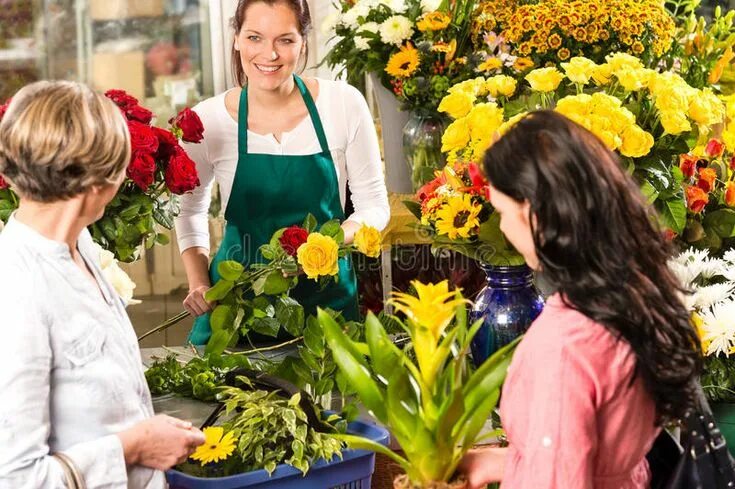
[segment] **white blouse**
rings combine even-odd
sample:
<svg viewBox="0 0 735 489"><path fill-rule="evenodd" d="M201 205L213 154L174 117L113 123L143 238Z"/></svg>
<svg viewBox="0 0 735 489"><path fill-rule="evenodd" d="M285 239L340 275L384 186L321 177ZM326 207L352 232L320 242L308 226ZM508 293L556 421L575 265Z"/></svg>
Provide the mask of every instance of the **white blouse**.
<svg viewBox="0 0 735 489"><path fill-rule="evenodd" d="M65 488L63 469L50 454L60 451L69 456L81 471L89 489L106 488L158 489L165 487L164 473L141 467L126 467L121 441L115 434L154 414L135 335L121 299L102 275L98 252L86 228L78 238L78 249L99 284L99 290L72 260L67 244L48 239L12 217L0 235L0 335L3 347L0 362L0 484L1 489Z"/></svg>
<svg viewBox="0 0 735 489"><path fill-rule="evenodd" d="M350 189L355 212L345 219L367 224L382 230L388 223L390 211L382 168L382 163L375 126L365 99L357 89L344 82L318 79L319 89L315 104L320 116L339 181L341 203L344 209L347 183ZM204 128L204 140L200 143L183 145L186 151L196 164L201 185L191 193L182 196L180 213L175 222L180 252L195 246L209 249L209 233L207 217L213 181L217 181L220 188L223 210L228 203L237 166L238 152L238 124L227 111L225 104L225 92L200 103L192 109L201 117ZM280 142L271 134L263 135L248 131L248 152L255 153L285 155L307 155L319 153L321 149L311 118L307 116L293 130L283 133Z"/></svg>

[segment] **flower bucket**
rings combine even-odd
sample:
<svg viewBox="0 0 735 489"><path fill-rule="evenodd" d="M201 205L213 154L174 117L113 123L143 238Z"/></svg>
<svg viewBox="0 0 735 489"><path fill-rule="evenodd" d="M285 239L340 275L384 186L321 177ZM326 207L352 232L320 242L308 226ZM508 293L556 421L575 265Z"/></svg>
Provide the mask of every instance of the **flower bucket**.
<svg viewBox="0 0 735 489"><path fill-rule="evenodd" d="M191 476L175 470L166 471L166 476L170 489L322 489L370 489L375 462L375 453L363 450L344 450L342 459L336 458L329 462L322 460L315 463L305 476L298 469L286 464L280 464L270 476L264 469L220 478L203 478ZM385 429L365 422L355 421L348 425L348 433L366 437L384 445L388 445L389 433Z"/></svg>

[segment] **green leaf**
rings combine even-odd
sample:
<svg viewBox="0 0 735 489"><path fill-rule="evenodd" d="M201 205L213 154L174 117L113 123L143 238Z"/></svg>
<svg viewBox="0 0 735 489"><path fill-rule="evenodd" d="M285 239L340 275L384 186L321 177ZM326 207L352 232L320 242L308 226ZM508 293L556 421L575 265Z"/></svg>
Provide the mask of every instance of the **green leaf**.
<svg viewBox="0 0 735 489"><path fill-rule="evenodd" d="M289 290L291 283L291 279L283 276L281 272L277 270L267 274L263 287L263 292L267 295L279 295Z"/></svg>
<svg viewBox="0 0 735 489"><path fill-rule="evenodd" d="M397 368L401 368L400 364L401 362L400 356L396 351L397 349L386 333L382 325L373 313L369 312L366 318L365 325L365 330L366 338L370 353L370 358L373 368L378 376L383 378L384 381L392 377Z"/></svg>
<svg viewBox="0 0 735 489"><path fill-rule="evenodd" d="M286 296L278 297L275 303L275 316L285 331L295 337L300 336L304 328L305 315L303 307L297 301L290 297Z"/></svg>
<svg viewBox="0 0 735 489"><path fill-rule="evenodd" d="M227 331L223 329L217 331L213 331L212 335L209 340L205 348L205 354L220 354L226 349L232 338L236 333Z"/></svg>
<svg viewBox="0 0 735 489"><path fill-rule="evenodd" d="M221 278L230 281L235 281L239 279L244 270L244 266L240 263L236 261L232 260L227 260L220 262L217 266L217 270Z"/></svg>
<svg viewBox="0 0 735 489"><path fill-rule="evenodd" d="M339 235L342 230L338 220L331 220L321 225L319 232L324 235L335 238Z"/></svg>
<svg viewBox="0 0 735 489"><path fill-rule="evenodd" d="M275 318L269 317L262 318L257 318L253 320L251 328L254 331L261 334L273 337L277 337L280 326L279 322Z"/></svg>
<svg viewBox="0 0 735 489"><path fill-rule="evenodd" d="M663 202L659 201L659 210L664 226L671 229L678 234L682 233L686 224L687 211L686 202L683 196L670 199Z"/></svg>
<svg viewBox="0 0 735 489"><path fill-rule="evenodd" d="M415 201L408 200L401 201L407 209L418 219L420 220L422 216L421 211L421 204Z"/></svg>
<svg viewBox="0 0 735 489"><path fill-rule="evenodd" d="M387 456L400 465L404 470L409 471L412 467L409 461L405 459L388 448L372 440L354 435L342 434L333 434L331 436L346 443L350 447L354 449L360 449L372 451Z"/></svg>
<svg viewBox="0 0 735 489"><path fill-rule="evenodd" d="M233 326L235 318L235 314L231 306L227 305L219 305L214 308L210 318L210 324L212 331L224 330L233 331L237 330Z"/></svg>
<svg viewBox="0 0 735 489"><path fill-rule="evenodd" d="M720 238L728 238L735 237L735 210L729 209L719 209L706 214L703 221L703 226L706 228L711 228Z"/></svg>
<svg viewBox="0 0 735 489"><path fill-rule="evenodd" d="M641 186L641 191L645 197L649 205L653 203L658 197L659 193L654 187L648 180L644 180Z"/></svg>
<svg viewBox="0 0 735 489"><path fill-rule="evenodd" d="M374 381L365 363L365 359L335 321L327 312L320 308L318 308L318 317L328 343L333 353L334 360L348 379L350 385L354 388L363 404L368 408L379 421L384 422L386 418L386 412L384 391Z"/></svg>
<svg viewBox="0 0 735 489"><path fill-rule="evenodd" d="M308 213L302 225L302 227L308 231L310 233L314 232L314 230L316 230L317 225L317 221L315 217L310 213Z"/></svg>
<svg viewBox="0 0 735 489"><path fill-rule="evenodd" d="M214 302L219 301L225 298L230 292L234 286L234 282L230 281L231 280L220 279L214 286L205 292L205 299L210 302Z"/></svg>
<svg viewBox="0 0 735 489"><path fill-rule="evenodd" d="M389 421L389 425L396 436L403 440L411 437L415 432L417 428L417 424L420 420L420 408L417 400L418 396L405 369L399 366L388 378L387 395L387 413Z"/></svg>
<svg viewBox="0 0 735 489"><path fill-rule="evenodd" d="M325 339L321 329L318 323L309 322L304 330L304 343L308 350L318 358L324 357L325 351Z"/></svg>
<svg viewBox="0 0 735 489"><path fill-rule="evenodd" d="M329 378L324 378L320 380L316 383L315 390L315 396L321 396L331 392L335 384L333 379Z"/></svg>
<svg viewBox="0 0 735 489"><path fill-rule="evenodd" d="M160 245L164 246L169 244L170 243L170 239L168 235L163 233L157 233L155 237L155 242Z"/></svg>

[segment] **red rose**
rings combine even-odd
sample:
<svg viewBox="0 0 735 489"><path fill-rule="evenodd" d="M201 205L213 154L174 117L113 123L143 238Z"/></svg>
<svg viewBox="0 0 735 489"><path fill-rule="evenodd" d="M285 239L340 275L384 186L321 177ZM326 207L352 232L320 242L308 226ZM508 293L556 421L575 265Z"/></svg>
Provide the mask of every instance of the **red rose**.
<svg viewBox="0 0 735 489"><path fill-rule="evenodd" d="M0 105L0 120L1 122L7 110L12 99L8 99L5 103Z"/></svg>
<svg viewBox="0 0 735 489"><path fill-rule="evenodd" d="M699 179L696 185L700 188L705 192L710 192L713 190L715 182L717 178L717 173L715 169L711 168L702 168L699 172Z"/></svg>
<svg viewBox="0 0 735 489"><path fill-rule="evenodd" d="M719 157L724 151L725 147L723 143L714 138L710 139L706 146L705 151L706 154L711 157Z"/></svg>
<svg viewBox="0 0 735 489"><path fill-rule="evenodd" d="M141 190L146 191L154 181L156 166L156 164L152 154L144 152L135 152L127 169L127 175Z"/></svg>
<svg viewBox="0 0 735 489"><path fill-rule="evenodd" d="M468 166L468 171L472 184L468 191L473 194L480 195L489 201L490 197L490 191L488 182L482 173L478 165L474 163L470 163Z"/></svg>
<svg viewBox="0 0 735 489"><path fill-rule="evenodd" d="M735 207L735 182L728 182L726 189L725 196L725 203L730 207Z"/></svg>
<svg viewBox="0 0 735 489"><path fill-rule="evenodd" d="M157 159L168 160L173 153L175 148L179 146L178 141L174 135L170 131L153 126L152 129L158 140L159 145L158 146Z"/></svg>
<svg viewBox="0 0 735 489"><path fill-rule="evenodd" d="M9 184L6 182L2 176L1 174L0 176L0 190L6 189L9 188Z"/></svg>
<svg viewBox="0 0 735 489"><path fill-rule="evenodd" d="M158 150L159 141L151 126L132 120L127 122L131 137L132 152L144 152L152 154Z"/></svg>
<svg viewBox="0 0 735 489"><path fill-rule="evenodd" d="M299 226L294 225L286 229L279 239L279 242L286 253L291 256L296 256L298 248L307 241L308 235L309 234L307 230Z"/></svg>
<svg viewBox="0 0 735 489"><path fill-rule="evenodd" d="M123 90L112 89L105 92L105 96L112 100L119 107L123 109L133 106L138 105L138 100Z"/></svg>
<svg viewBox="0 0 735 489"><path fill-rule="evenodd" d="M204 130L203 125L199 117L195 112L188 108L184 108L176 117L176 118L169 121L173 126L179 128L182 132L182 139L187 142L198 143L203 139L203 134Z"/></svg>
<svg viewBox="0 0 735 489"><path fill-rule="evenodd" d="M730 169L735 170L735 156L733 156L730 160L729 165Z"/></svg>
<svg viewBox="0 0 735 489"><path fill-rule="evenodd" d="M705 191L700 188L696 186L690 186L686 188L686 195L687 205L690 210L695 213L700 213L704 208L707 204L709 200L709 196Z"/></svg>
<svg viewBox="0 0 735 489"><path fill-rule="evenodd" d="M165 171L165 180L166 184L171 191L176 194L183 194L192 190L200 184L195 164L188 156L184 150L177 145L175 147Z"/></svg>
<svg viewBox="0 0 735 489"><path fill-rule="evenodd" d="M689 154L681 154L680 157L680 161L679 166L684 176L688 179L693 177L697 170L697 157Z"/></svg>
<svg viewBox="0 0 735 489"><path fill-rule="evenodd" d="M123 109L127 119L132 120L138 121L142 123L148 125L152 121L153 115L151 111L139 105L134 105Z"/></svg>

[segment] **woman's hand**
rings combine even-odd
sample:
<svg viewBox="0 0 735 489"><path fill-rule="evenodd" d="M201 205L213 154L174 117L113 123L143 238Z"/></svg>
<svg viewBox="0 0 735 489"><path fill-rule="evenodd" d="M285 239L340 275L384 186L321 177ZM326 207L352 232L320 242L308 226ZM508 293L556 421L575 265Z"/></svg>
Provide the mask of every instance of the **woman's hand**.
<svg viewBox="0 0 735 489"><path fill-rule="evenodd" d="M206 301L204 295L210 287L207 285L202 285L191 288L183 303L184 308L191 314L196 317L200 316L212 310L212 303Z"/></svg>
<svg viewBox="0 0 735 489"><path fill-rule="evenodd" d="M507 448L491 447L485 447L468 451L459 465L458 470L463 473L468 481L469 489L477 489L484 488L490 483L497 482L502 480L507 454Z"/></svg>
<svg viewBox="0 0 735 489"><path fill-rule="evenodd" d="M126 464L131 465L139 465L158 470L167 470L176 465L185 461L205 439L203 433L189 422L180 420L166 415L159 415L140 422L129 429L117 434L122 443Z"/></svg>
<svg viewBox="0 0 735 489"><path fill-rule="evenodd" d="M353 243L355 234L361 228L361 224L354 221L346 220L340 225L344 233L344 244L348 245Z"/></svg>

